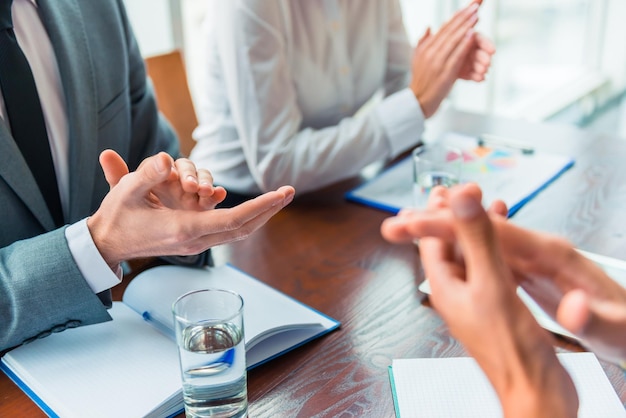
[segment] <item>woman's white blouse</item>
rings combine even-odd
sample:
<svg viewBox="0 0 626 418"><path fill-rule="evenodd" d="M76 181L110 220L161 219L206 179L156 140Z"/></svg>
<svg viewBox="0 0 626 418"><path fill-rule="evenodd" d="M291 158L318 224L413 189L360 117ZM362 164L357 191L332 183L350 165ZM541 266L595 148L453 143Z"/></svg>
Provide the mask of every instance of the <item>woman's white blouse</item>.
<svg viewBox="0 0 626 418"><path fill-rule="evenodd" d="M250 194L271 190L285 184L293 185L299 194L354 175L370 163L394 157L418 142L423 130L424 117L416 98L408 87L412 50L405 33L400 6L397 0L212 0L206 23L206 53L198 113L201 125L193 132L197 143L190 157L199 166L211 170L215 183L235 192ZM385 99L369 101L379 93Z"/></svg>

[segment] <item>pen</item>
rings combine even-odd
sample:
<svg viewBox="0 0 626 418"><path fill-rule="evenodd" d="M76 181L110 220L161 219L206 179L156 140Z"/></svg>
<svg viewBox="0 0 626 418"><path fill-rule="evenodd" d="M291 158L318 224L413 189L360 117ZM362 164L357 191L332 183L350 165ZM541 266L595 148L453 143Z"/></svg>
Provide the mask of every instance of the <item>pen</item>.
<svg viewBox="0 0 626 418"><path fill-rule="evenodd" d="M528 144L517 140L495 135L485 133L478 136L478 145L482 147L488 145L510 148L518 150L524 154L534 154L534 148Z"/></svg>
<svg viewBox="0 0 626 418"><path fill-rule="evenodd" d="M154 327L167 336L171 337L171 338L175 339L175 335L173 330L165 323L152 315L148 311L144 311L142 315L143 319L148 322L154 325Z"/></svg>

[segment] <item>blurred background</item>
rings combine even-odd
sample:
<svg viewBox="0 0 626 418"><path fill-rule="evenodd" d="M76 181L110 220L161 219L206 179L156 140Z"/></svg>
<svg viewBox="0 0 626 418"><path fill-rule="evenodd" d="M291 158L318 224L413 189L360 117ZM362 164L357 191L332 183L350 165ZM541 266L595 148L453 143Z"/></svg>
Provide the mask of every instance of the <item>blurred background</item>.
<svg viewBox="0 0 626 418"><path fill-rule="evenodd" d="M476 29L495 42L497 50L488 79L485 83L477 84L466 82L458 83L450 96L449 105L462 110L519 119L573 124L584 128L618 135L626 139L626 0L485 0L480 12L480 21ZM202 44L201 27L208 0L124 0L143 54L147 57L178 49L183 50L192 97L198 89L198 72L202 71ZM410 39L415 42L428 26L435 30L469 0L400 0L403 8L406 28Z"/></svg>

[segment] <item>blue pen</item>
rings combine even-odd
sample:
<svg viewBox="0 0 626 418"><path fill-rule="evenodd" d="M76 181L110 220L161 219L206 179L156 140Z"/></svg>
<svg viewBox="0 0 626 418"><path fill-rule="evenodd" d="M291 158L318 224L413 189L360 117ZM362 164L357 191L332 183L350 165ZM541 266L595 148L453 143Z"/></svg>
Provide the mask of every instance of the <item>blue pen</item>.
<svg viewBox="0 0 626 418"><path fill-rule="evenodd" d="M217 359L203 366L198 367L185 371L186 374L202 374L202 375L219 373L226 369L230 368L234 364L235 351L234 347L227 350ZM162 321L150 314L150 311L144 311L142 315L143 319L152 324L154 327L167 336L175 340L176 336L174 330Z"/></svg>
<svg viewBox="0 0 626 418"><path fill-rule="evenodd" d="M196 367L185 371L185 374L192 375L209 375L216 374L220 373L229 368L233 365L235 357L235 349L234 347L225 351L219 358L204 365Z"/></svg>
<svg viewBox="0 0 626 418"><path fill-rule="evenodd" d="M175 339L175 335L174 331L168 325L151 315L148 311L144 311L142 315L143 319L152 324L161 332L170 338Z"/></svg>

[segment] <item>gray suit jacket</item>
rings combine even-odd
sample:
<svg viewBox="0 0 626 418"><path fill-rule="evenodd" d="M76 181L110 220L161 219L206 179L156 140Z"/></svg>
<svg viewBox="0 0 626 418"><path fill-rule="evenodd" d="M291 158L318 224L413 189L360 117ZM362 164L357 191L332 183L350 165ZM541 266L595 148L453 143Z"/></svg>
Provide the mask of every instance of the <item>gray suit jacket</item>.
<svg viewBox="0 0 626 418"><path fill-rule="evenodd" d="M121 0L38 0L40 16L52 42L59 66L69 122L70 164L70 203L68 225L94 213L109 188L98 163L99 152L108 148L116 150L133 169L146 157L163 150L174 156L178 155L178 143L169 125L158 113L152 91L147 81L143 60L132 32ZM106 307L110 300L110 292L96 296L84 280L68 248L63 228L55 229L52 218L32 176L7 128L0 121L0 350L68 328L110 320Z"/></svg>

